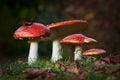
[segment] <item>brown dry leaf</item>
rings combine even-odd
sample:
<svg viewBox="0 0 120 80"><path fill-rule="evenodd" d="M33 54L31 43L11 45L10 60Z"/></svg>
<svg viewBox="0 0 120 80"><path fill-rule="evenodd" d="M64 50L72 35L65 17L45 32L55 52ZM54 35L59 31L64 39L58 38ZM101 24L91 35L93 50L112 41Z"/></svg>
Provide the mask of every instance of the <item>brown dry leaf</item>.
<svg viewBox="0 0 120 80"><path fill-rule="evenodd" d="M77 60L75 61L68 66L71 66L73 68L66 68L66 71L69 72L77 74L79 74L80 70L80 69L82 65L81 65L79 60Z"/></svg>
<svg viewBox="0 0 120 80"><path fill-rule="evenodd" d="M95 69L94 73L100 73L105 72L106 68L105 70L105 67L101 68Z"/></svg>
<svg viewBox="0 0 120 80"><path fill-rule="evenodd" d="M47 71L41 74L41 75L37 77L37 80L42 80L47 78L48 79L53 78L57 76L57 74L52 72Z"/></svg>
<svg viewBox="0 0 120 80"><path fill-rule="evenodd" d="M114 73L120 71L120 67L115 67L117 68L107 69L106 73Z"/></svg>
<svg viewBox="0 0 120 80"><path fill-rule="evenodd" d="M45 69L43 70L31 68L27 68L26 70L25 68L25 72L28 74L27 78L30 79L36 78L41 75L45 73L47 71Z"/></svg>
<svg viewBox="0 0 120 80"><path fill-rule="evenodd" d="M55 67L60 68L61 68L62 64L61 63L57 63L56 62Z"/></svg>
<svg viewBox="0 0 120 80"><path fill-rule="evenodd" d="M88 70L83 69L79 72L83 75L87 75L88 74Z"/></svg>
<svg viewBox="0 0 120 80"><path fill-rule="evenodd" d="M47 73L46 76L46 78L53 78L57 76L57 74L50 72L52 73Z"/></svg>
<svg viewBox="0 0 120 80"><path fill-rule="evenodd" d="M106 67L107 65L107 63L103 61L99 60L96 60L94 64L95 64L95 66L97 69Z"/></svg>
<svg viewBox="0 0 120 80"><path fill-rule="evenodd" d="M39 69L29 68L25 68L27 69L23 70L23 72L30 73L31 72L35 72L39 71Z"/></svg>
<svg viewBox="0 0 120 80"><path fill-rule="evenodd" d="M78 76L78 80L84 80L85 76L84 78L84 74L82 74Z"/></svg>
<svg viewBox="0 0 120 80"><path fill-rule="evenodd" d="M110 64L110 59L107 57L103 58L100 59L108 64Z"/></svg>
<svg viewBox="0 0 120 80"><path fill-rule="evenodd" d="M62 70L63 71L67 70L66 69L67 64L60 63L56 63L55 66L56 67Z"/></svg>
<svg viewBox="0 0 120 80"><path fill-rule="evenodd" d="M111 62L115 64L116 64L120 63L120 55L112 56L111 54L110 57L109 57Z"/></svg>
<svg viewBox="0 0 120 80"><path fill-rule="evenodd" d="M77 68L70 68L66 69L67 72L76 73L74 74L79 74L79 69Z"/></svg>
<svg viewBox="0 0 120 80"><path fill-rule="evenodd" d="M83 69L78 76L78 80L84 80L85 79L85 75L89 74L88 73L88 71L84 69Z"/></svg>

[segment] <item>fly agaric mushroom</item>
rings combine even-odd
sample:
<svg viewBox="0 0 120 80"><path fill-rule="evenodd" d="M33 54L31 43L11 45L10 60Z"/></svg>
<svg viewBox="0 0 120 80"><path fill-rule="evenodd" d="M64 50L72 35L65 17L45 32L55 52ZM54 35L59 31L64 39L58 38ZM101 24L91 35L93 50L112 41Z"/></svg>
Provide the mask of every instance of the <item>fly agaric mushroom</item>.
<svg viewBox="0 0 120 80"><path fill-rule="evenodd" d="M74 60L81 60L82 56L81 58L82 52L82 46L81 45L85 43L97 42L96 41L96 40L85 36L81 34L73 34L71 35L70 35L64 38L59 42L62 44L70 44L75 45L74 58Z"/></svg>
<svg viewBox="0 0 120 80"><path fill-rule="evenodd" d="M50 35L50 30L44 25L39 23L31 22L24 22L24 24L22 24L22 26L15 31L13 37L16 39L21 39L28 38L30 43L30 47L28 59L28 64L30 64L36 62L38 57L38 46L39 38L42 37L46 37Z"/></svg>
<svg viewBox="0 0 120 80"><path fill-rule="evenodd" d="M96 55L105 54L107 52L105 50L101 49L90 49L85 51L82 53L82 55L83 57ZM91 57L90 56L90 58L91 58Z"/></svg>
<svg viewBox="0 0 120 80"><path fill-rule="evenodd" d="M60 39L61 39L66 36L68 35L77 33L86 31L88 28L88 26L87 21L83 20L68 20L70 21L66 21L54 23L53 24L47 25L51 32L51 33L50 37L46 38L46 40L51 39L49 40L53 40L52 45L53 46L52 49L52 56L51 60L52 62L56 62L58 60L62 59L62 54L61 47L62 47L60 43Z"/></svg>
<svg viewBox="0 0 120 80"><path fill-rule="evenodd" d="M105 50L101 49L90 49L85 51L81 54L84 56L90 56L94 55L105 54L107 52Z"/></svg>

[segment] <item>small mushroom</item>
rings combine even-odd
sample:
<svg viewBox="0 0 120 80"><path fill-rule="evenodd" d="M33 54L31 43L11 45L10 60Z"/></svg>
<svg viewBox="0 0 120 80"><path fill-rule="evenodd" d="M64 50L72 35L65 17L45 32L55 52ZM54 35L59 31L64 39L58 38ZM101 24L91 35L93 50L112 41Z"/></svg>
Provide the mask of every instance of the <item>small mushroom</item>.
<svg viewBox="0 0 120 80"><path fill-rule="evenodd" d="M50 37L44 38L47 40L52 40L53 41L52 44L53 48L52 46L52 54L51 61L54 62L58 61L58 60L62 59L62 52L61 47L62 47L60 43L60 39L61 39L66 36L72 34L78 33L81 32L85 32L88 28L88 26L87 21L83 20L71 20L67 21L59 22L48 25L47 25L51 32L51 33Z"/></svg>
<svg viewBox="0 0 120 80"><path fill-rule="evenodd" d="M92 56L96 55L105 54L107 52L105 50L101 49L91 49L84 51L82 54L83 57L90 57L91 59ZM95 57L93 57L93 58L94 58Z"/></svg>
<svg viewBox="0 0 120 80"><path fill-rule="evenodd" d="M22 26L15 31L13 35L14 38L17 39L21 39L28 38L29 39L30 47L28 59L28 64L30 64L36 62L38 58L38 46L39 38L44 37L46 37L50 35L50 30L44 25L39 23L31 22L24 22L24 24L22 24Z"/></svg>
<svg viewBox="0 0 120 80"><path fill-rule="evenodd" d="M73 34L71 35L70 35L64 38L59 42L62 44L66 44L71 45L69 44L75 45L74 58L74 60L81 60L82 56L82 44L87 43L96 42L96 40L85 36L81 34Z"/></svg>

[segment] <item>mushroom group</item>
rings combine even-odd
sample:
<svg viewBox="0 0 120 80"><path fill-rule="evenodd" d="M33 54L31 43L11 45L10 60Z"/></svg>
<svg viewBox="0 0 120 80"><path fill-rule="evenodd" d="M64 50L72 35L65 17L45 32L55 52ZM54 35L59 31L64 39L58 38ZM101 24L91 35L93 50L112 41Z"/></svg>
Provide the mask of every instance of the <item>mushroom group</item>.
<svg viewBox="0 0 120 80"><path fill-rule="evenodd" d="M64 38L60 41L61 44L74 45L75 45L74 58L74 60L81 60L82 56L82 45L86 43L96 42L96 40L88 37L82 34L73 34L71 35L70 35Z"/></svg>
<svg viewBox="0 0 120 80"><path fill-rule="evenodd" d="M32 22L24 22L21 27L17 29L14 33L13 37L16 39L22 39L27 38L29 39L30 47L28 58L28 64L31 64L36 62L38 58L38 43L41 39L41 41L45 41L52 40L52 53L51 62L55 63L57 61L63 58L62 55L62 44L74 45L75 47L74 56L74 60L81 60L82 56L82 45L86 43L96 42L96 40L86 36L82 34L79 34L86 31L87 31L88 27L88 25L87 21L83 20L67 20L69 21L65 21L53 23L46 26L40 23L36 23L31 21ZM85 52L84 52L83 55L90 54ZM93 50L91 51L95 51L97 50ZM94 53L95 55L95 52Z"/></svg>
<svg viewBox="0 0 120 80"><path fill-rule="evenodd" d="M28 64L31 64L36 62L38 58L38 43L41 37L46 37L50 35L50 30L44 25L39 23L31 22L25 22L22 24L23 25L19 27L14 33L13 37L16 39L21 39L28 38L29 39L30 47L28 58Z"/></svg>
<svg viewBox="0 0 120 80"><path fill-rule="evenodd" d="M60 40L66 36L72 34L83 32L84 32L88 29L88 25L87 21L83 20L71 20L67 21L58 22L51 24L47 25L51 32L51 35L48 37L44 39L48 40L52 40L52 53L51 62L53 62L53 63L61 59L62 59L62 48L61 50L62 47L60 43Z"/></svg>

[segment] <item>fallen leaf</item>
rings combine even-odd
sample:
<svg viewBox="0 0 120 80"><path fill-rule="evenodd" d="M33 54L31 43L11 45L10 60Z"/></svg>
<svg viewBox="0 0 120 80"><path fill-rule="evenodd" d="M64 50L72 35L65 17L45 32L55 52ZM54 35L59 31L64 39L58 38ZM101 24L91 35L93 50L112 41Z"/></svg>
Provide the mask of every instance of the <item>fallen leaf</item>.
<svg viewBox="0 0 120 80"><path fill-rule="evenodd" d="M115 64L116 64L120 63L120 55L112 56L111 54L109 57L111 62Z"/></svg>
<svg viewBox="0 0 120 80"><path fill-rule="evenodd" d="M83 69L79 72L83 75L87 75L88 74L88 70L84 69Z"/></svg>
<svg viewBox="0 0 120 80"><path fill-rule="evenodd" d="M65 70L67 71L65 72L71 72L72 73L79 74L79 69L77 68L69 68Z"/></svg>
<svg viewBox="0 0 120 80"><path fill-rule="evenodd" d="M110 59L107 57L103 58L100 59L108 64L110 64Z"/></svg>
<svg viewBox="0 0 120 80"><path fill-rule="evenodd" d="M41 75L45 73L46 71L46 69L41 70L43 69L39 70L41 69L28 68L24 70L26 71L25 72L29 75L27 77L28 79L32 79L36 78Z"/></svg>
<svg viewBox="0 0 120 80"><path fill-rule="evenodd" d="M106 69L104 68L106 67L102 67L102 68L95 69L94 73L100 73L105 72Z"/></svg>
<svg viewBox="0 0 120 80"><path fill-rule="evenodd" d="M62 64L61 63L57 63L56 62L55 67L60 68L61 68Z"/></svg>
<svg viewBox="0 0 120 80"><path fill-rule="evenodd" d="M107 69L106 73L114 73L120 71L120 67L115 67L117 68Z"/></svg>
<svg viewBox="0 0 120 80"><path fill-rule="evenodd" d="M53 78L57 76L57 74L53 73L47 73L46 76L46 78Z"/></svg>
<svg viewBox="0 0 120 80"><path fill-rule="evenodd" d="M67 70L66 69L67 64L60 63L56 63L55 66L57 68L61 69L63 71Z"/></svg>
<svg viewBox="0 0 120 80"><path fill-rule="evenodd" d="M107 66L107 63L103 61L99 60L96 60L94 64L95 64L95 67L99 69L99 68L103 68Z"/></svg>
<svg viewBox="0 0 120 80"><path fill-rule="evenodd" d="M84 80L85 76L84 78L84 74L82 74L78 76L78 80Z"/></svg>

